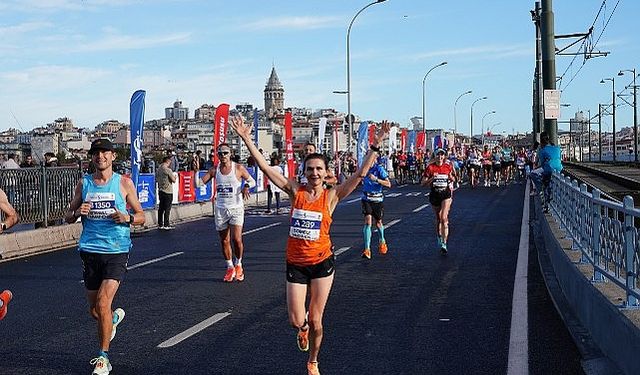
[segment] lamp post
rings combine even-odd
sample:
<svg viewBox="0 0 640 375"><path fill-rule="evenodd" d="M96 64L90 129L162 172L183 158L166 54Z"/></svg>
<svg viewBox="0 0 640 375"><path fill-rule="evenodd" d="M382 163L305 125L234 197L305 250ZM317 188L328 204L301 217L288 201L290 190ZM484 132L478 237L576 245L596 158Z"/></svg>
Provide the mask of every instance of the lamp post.
<svg viewBox="0 0 640 375"><path fill-rule="evenodd" d="M487 98L489 97L485 96L475 100L472 104L470 110L470 137L472 143L473 141L473 108L475 104L479 101L489 99Z"/></svg>
<svg viewBox="0 0 640 375"><path fill-rule="evenodd" d="M638 160L638 132L637 109L637 92L636 77L637 77L635 68L633 69L620 70L618 74L620 76L624 75L624 72L631 72L633 75L633 82L632 86L633 90L633 106L634 110L633 121L634 143L634 160L637 164Z"/></svg>
<svg viewBox="0 0 640 375"><path fill-rule="evenodd" d="M457 132L457 111L456 107L458 102L462 96L469 94L473 93L471 92L473 91L469 90L463 93L458 96L454 103L454 144L455 142L455 136Z"/></svg>
<svg viewBox="0 0 640 375"><path fill-rule="evenodd" d="M438 67L448 64L446 63L448 62L444 61L434 66L430 69L427 72L423 78L422 83L422 116L423 132L425 132L426 128L426 124L425 103L425 87L426 79L430 72Z"/></svg>
<svg viewBox="0 0 640 375"><path fill-rule="evenodd" d="M493 125L487 127L487 133L488 133L500 125L501 125L501 122L499 122L492 124ZM484 133L485 135L484 131L481 136L481 140L483 146L484 144Z"/></svg>
<svg viewBox="0 0 640 375"><path fill-rule="evenodd" d="M481 134L484 134L484 120L486 117L487 116L491 114L495 114L497 112L495 111L496 110L485 113L482 117L481 126Z"/></svg>
<svg viewBox="0 0 640 375"><path fill-rule="evenodd" d="M352 19L348 27L346 38L346 58L347 80L347 91L346 89L347 97L347 119L349 127L349 131L347 139L348 143L348 151L351 151L352 144L353 124L353 117L351 113L351 98L350 75L350 34L352 26L358 15L366 9L371 6L385 1L387 0L378 0L370 3L358 11Z"/></svg>
<svg viewBox="0 0 640 375"><path fill-rule="evenodd" d="M616 106L615 81L615 78L611 77L613 78L604 78L599 82L604 85L605 81L611 81L612 83L612 121L613 135L612 133L613 141L613 160L615 163L616 159L616 118L615 114Z"/></svg>

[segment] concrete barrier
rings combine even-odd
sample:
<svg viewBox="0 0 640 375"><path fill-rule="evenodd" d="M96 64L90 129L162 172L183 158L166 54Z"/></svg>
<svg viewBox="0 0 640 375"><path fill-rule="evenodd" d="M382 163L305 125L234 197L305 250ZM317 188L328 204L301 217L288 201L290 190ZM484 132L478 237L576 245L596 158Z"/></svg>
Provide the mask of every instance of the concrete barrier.
<svg viewBox="0 0 640 375"><path fill-rule="evenodd" d="M533 230L542 233L544 250L548 254L555 278L560 286L561 291L571 310L571 314L575 315L581 324L588 332L600 351L619 369L626 374L640 374L640 329L623 314L618 306L616 306L594 286L567 255L567 251L571 251L565 240L561 240L558 235L557 225L550 216L544 214L537 198L536 201L536 220ZM578 347L582 344L577 342Z"/></svg>
<svg viewBox="0 0 640 375"><path fill-rule="evenodd" d="M82 229L82 225L77 223L17 232L0 234L0 262L67 248L77 245ZM212 202L197 203L174 205L171 210L170 219L172 224L187 222L213 216L213 207ZM139 233L157 228L157 210L146 210L145 215L145 225L133 227L132 233ZM253 195L246 204L247 209L261 207L266 204L266 192L262 192Z"/></svg>

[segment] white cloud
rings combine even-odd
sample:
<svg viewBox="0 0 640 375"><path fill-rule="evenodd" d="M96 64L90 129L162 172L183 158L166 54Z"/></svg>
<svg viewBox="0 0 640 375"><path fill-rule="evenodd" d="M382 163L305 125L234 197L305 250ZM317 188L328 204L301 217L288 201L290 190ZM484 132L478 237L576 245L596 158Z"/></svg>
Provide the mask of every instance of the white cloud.
<svg viewBox="0 0 640 375"><path fill-rule="evenodd" d="M15 37L19 36L23 34L51 27L53 25L49 22L25 22L20 24L0 27L0 38Z"/></svg>
<svg viewBox="0 0 640 375"><path fill-rule="evenodd" d="M70 89L79 88L103 78L111 72L101 69L68 66L48 65L46 66L39 66L21 70L2 73L0 75L0 85L7 89L6 91L15 94L32 91L45 92L57 92Z"/></svg>
<svg viewBox="0 0 640 375"><path fill-rule="evenodd" d="M41 11L68 11L72 10L76 11L85 10L94 10L101 6L120 6L133 4L142 2L139 0L18 0L8 0L0 2L0 10L7 9L11 9L15 11L27 12L29 13Z"/></svg>
<svg viewBox="0 0 640 375"><path fill-rule="evenodd" d="M70 47L70 52L93 52L102 51L125 50L142 49L162 46L188 43L191 37L191 33L185 32L155 36L144 36L122 35L110 34L102 39L81 44L74 47Z"/></svg>
<svg viewBox="0 0 640 375"><path fill-rule="evenodd" d="M242 26L243 29L248 30L277 30L294 29L298 30L303 29L314 29L327 28L339 26L343 26L344 20L342 17L332 16L314 17L310 16L287 16L283 17L265 18L256 21L247 23Z"/></svg>
<svg viewBox="0 0 640 375"><path fill-rule="evenodd" d="M466 57L469 59L480 59L484 60L493 59L498 59L506 57L518 56L527 56L533 54L533 46L529 44L516 44L512 45L488 45L454 49L449 49L416 54L402 57L417 61L430 59L437 57L448 59L454 56L459 57Z"/></svg>

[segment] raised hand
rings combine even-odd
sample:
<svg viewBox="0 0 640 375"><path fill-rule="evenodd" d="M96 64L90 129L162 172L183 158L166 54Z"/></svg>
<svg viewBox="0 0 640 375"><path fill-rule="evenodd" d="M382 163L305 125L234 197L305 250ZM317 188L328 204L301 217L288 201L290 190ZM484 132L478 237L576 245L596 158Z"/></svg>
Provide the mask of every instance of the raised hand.
<svg viewBox="0 0 640 375"><path fill-rule="evenodd" d="M380 145L384 139L388 137L389 132L390 128L390 123L389 125L388 121L384 120L385 121L382 121L381 125L377 130L375 135L374 136L374 142L376 145Z"/></svg>
<svg viewBox="0 0 640 375"><path fill-rule="evenodd" d="M245 139L245 137L250 138L251 134L252 126L252 123L244 124L244 120L242 116L241 115L237 115L232 118L231 125L234 130L241 138Z"/></svg>

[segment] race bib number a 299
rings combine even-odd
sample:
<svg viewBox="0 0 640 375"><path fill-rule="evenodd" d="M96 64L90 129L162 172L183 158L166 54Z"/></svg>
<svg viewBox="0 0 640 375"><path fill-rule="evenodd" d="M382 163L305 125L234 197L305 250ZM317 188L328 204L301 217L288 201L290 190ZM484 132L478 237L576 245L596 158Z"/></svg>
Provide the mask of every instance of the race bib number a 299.
<svg viewBox="0 0 640 375"><path fill-rule="evenodd" d="M290 232L289 235L294 238L311 241L319 240L322 217L322 213L320 212L298 209L294 209L291 218Z"/></svg>

